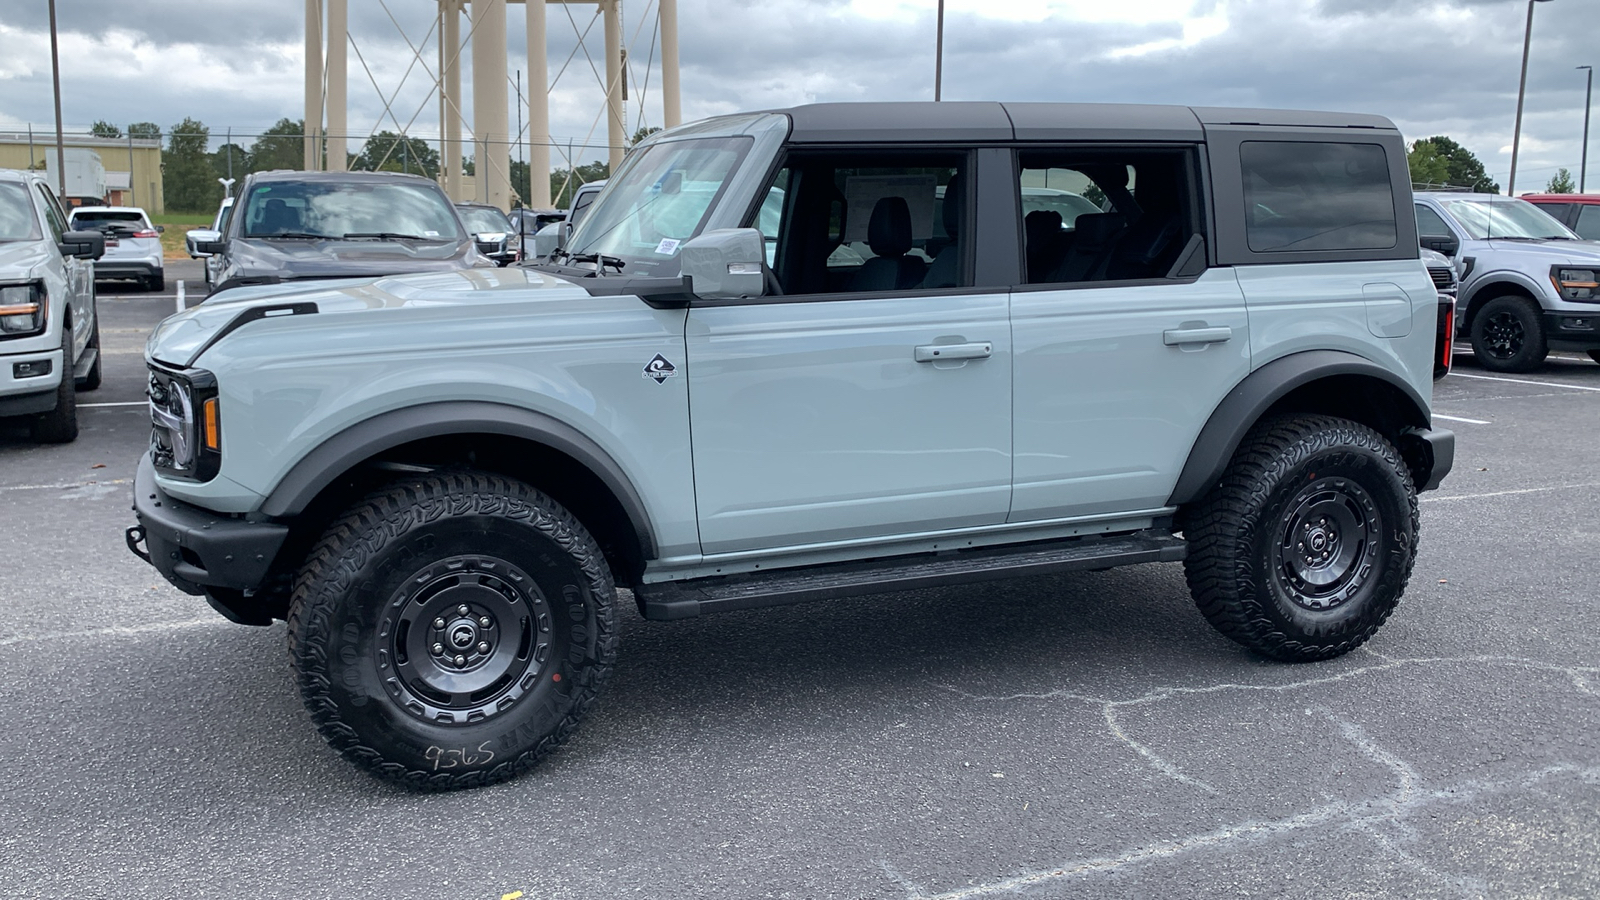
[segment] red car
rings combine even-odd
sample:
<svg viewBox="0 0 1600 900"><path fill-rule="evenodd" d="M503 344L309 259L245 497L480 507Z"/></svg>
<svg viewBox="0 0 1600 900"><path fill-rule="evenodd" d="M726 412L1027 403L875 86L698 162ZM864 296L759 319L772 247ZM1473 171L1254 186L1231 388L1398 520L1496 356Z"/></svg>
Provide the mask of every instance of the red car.
<svg viewBox="0 0 1600 900"><path fill-rule="evenodd" d="M1537 206L1586 240L1600 241L1600 194L1528 194L1520 198Z"/></svg>

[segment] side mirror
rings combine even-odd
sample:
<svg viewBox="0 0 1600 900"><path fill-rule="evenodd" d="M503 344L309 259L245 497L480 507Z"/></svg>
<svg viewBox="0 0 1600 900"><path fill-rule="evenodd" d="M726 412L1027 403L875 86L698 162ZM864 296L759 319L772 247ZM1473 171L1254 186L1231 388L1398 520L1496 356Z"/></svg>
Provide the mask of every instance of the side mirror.
<svg viewBox="0 0 1600 900"><path fill-rule="evenodd" d="M218 231L207 229L193 229L186 233L185 239L186 247L191 257L198 258L206 257L217 251L202 251L199 246L203 243L216 243L221 241L221 235Z"/></svg>
<svg viewBox="0 0 1600 900"><path fill-rule="evenodd" d="M764 269L765 253L763 235L755 228L712 230L688 241L679 248L681 272L690 279L689 286L696 297L709 300L738 299L762 296L765 282Z"/></svg>
<svg viewBox="0 0 1600 900"><path fill-rule="evenodd" d="M155 230L159 233L165 233L165 226L159 224L155 226Z"/></svg>
<svg viewBox="0 0 1600 900"><path fill-rule="evenodd" d="M62 255L82 259L97 260L105 254L105 235L98 231L68 231L63 234L58 246Z"/></svg>
<svg viewBox="0 0 1600 900"><path fill-rule="evenodd" d="M1454 237L1450 235L1422 235L1419 240L1420 246L1452 257L1460 250L1460 242Z"/></svg>

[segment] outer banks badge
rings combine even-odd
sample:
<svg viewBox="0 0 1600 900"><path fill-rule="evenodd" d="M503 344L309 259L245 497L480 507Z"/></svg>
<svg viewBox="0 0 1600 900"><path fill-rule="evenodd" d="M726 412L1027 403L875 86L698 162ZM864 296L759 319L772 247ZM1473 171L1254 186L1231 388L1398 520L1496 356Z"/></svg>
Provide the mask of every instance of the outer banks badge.
<svg viewBox="0 0 1600 900"><path fill-rule="evenodd" d="M643 370L642 376L647 379L651 379L662 385L666 379L677 376L677 368L662 355L658 354L647 363Z"/></svg>

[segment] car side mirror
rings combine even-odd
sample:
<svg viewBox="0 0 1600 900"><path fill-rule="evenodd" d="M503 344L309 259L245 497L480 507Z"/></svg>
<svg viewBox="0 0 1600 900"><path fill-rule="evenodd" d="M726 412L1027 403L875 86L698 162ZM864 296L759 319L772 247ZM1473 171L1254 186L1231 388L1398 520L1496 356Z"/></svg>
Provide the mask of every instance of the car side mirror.
<svg viewBox="0 0 1600 900"><path fill-rule="evenodd" d="M165 233L165 226L157 224L154 229L159 233Z"/></svg>
<svg viewBox="0 0 1600 900"><path fill-rule="evenodd" d="M686 242L679 248L681 273L688 277L690 290L698 298L712 300L758 297L763 295L765 250L762 233L753 228L711 230Z"/></svg>
<svg viewBox="0 0 1600 900"><path fill-rule="evenodd" d="M1452 257L1460 250L1460 242L1454 237L1450 235L1422 235L1419 241L1421 247L1432 250Z"/></svg>
<svg viewBox="0 0 1600 900"><path fill-rule="evenodd" d="M98 231L68 231L63 233L58 247L63 256L92 260L99 260L105 254L105 235Z"/></svg>
<svg viewBox="0 0 1600 900"><path fill-rule="evenodd" d="M207 257L222 252L221 249L203 249L201 244L210 245L220 245L222 237L220 232L209 229L192 229L186 235L185 242L192 257L199 258Z"/></svg>

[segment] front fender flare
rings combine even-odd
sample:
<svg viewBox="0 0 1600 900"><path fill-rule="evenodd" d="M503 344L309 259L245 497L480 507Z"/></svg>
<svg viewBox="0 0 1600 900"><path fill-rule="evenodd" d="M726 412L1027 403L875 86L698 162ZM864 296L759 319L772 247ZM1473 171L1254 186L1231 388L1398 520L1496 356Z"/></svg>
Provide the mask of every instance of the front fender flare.
<svg viewBox="0 0 1600 900"><path fill-rule="evenodd" d="M260 512L275 518L294 516L304 511L325 487L349 469L387 450L421 439L456 434L495 434L525 439L545 445L572 458L595 474L613 494L629 518L646 558L655 557L655 545L645 505L625 472L601 446L577 429L549 415L508 405L478 401L455 401L424 404L383 413L353 425L324 441L292 467L263 503Z"/></svg>
<svg viewBox="0 0 1600 900"><path fill-rule="evenodd" d="M1312 350L1285 356L1264 365L1249 374L1217 406L1197 437L1167 505L1178 506L1197 500L1217 483L1246 434L1275 403L1297 388L1329 376L1354 375L1374 378L1400 390L1411 404L1411 426L1429 428L1428 404L1412 386L1378 364L1349 352L1330 350Z"/></svg>

